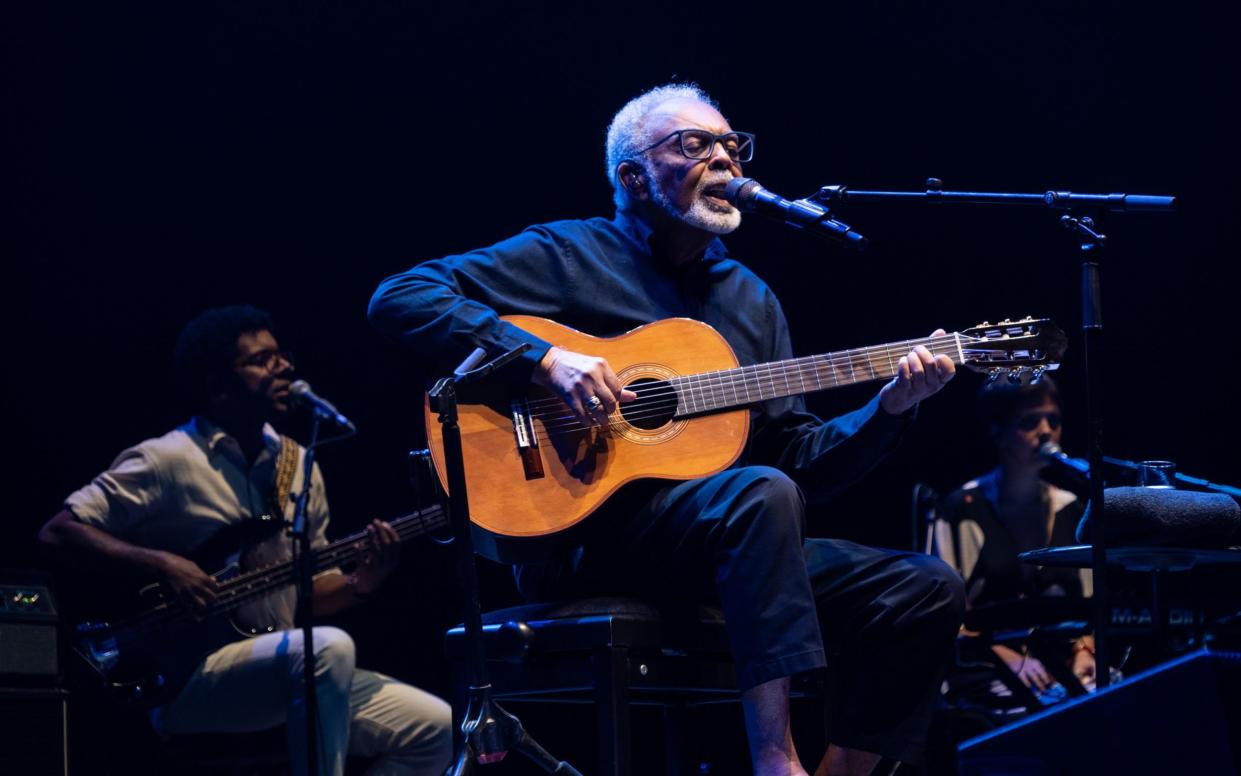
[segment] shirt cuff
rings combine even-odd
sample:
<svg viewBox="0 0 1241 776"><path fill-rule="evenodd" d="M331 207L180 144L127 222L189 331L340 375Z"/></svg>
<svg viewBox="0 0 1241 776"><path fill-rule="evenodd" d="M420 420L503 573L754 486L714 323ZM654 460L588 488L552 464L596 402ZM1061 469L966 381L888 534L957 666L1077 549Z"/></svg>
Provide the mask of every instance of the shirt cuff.
<svg viewBox="0 0 1241 776"><path fill-rule="evenodd" d="M894 415L883 409L878 393L872 400L874 407L869 423L874 424L881 429L895 431L900 431L905 429L916 419L920 403L916 403L909 409L898 415Z"/></svg>

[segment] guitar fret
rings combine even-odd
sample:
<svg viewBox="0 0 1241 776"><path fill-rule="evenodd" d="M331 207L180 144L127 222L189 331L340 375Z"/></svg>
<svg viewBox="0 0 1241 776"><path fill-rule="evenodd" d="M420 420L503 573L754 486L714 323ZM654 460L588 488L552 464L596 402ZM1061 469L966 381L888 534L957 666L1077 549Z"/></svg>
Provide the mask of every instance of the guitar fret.
<svg viewBox="0 0 1241 776"><path fill-rule="evenodd" d="M675 387L678 400L677 412L681 414L691 414L692 412L690 389L688 378L678 378L669 382Z"/></svg>
<svg viewBox="0 0 1241 776"><path fill-rule="evenodd" d="M711 409L716 409L727 406L727 400L725 395L726 385L723 380L721 371L718 370L709 374L709 382L711 386Z"/></svg>

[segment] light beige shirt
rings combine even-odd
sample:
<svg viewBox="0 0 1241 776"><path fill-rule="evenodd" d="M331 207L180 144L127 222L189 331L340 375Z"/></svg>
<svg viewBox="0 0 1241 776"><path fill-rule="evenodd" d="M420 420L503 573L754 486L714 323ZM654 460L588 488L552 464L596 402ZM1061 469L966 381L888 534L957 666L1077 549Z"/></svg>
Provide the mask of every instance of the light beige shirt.
<svg viewBox="0 0 1241 776"><path fill-rule="evenodd" d="M952 536L953 526L937 516L934 520L929 551L959 571L964 579L970 580L981 554L985 538L981 527L974 520L961 520L957 527L957 537ZM1056 514L1077 500L1077 495L1043 482L1044 500L1048 507L1047 522L1049 532ZM963 485L962 490L975 490L994 505L999 503L999 468ZM1080 570L1083 597L1091 597L1093 588L1091 572L1089 568ZM967 590L967 601L973 601L982 593L981 588ZM980 580L975 583L980 586L984 581Z"/></svg>
<svg viewBox="0 0 1241 776"><path fill-rule="evenodd" d="M146 440L120 453L109 468L66 499L65 506L79 520L133 544L189 556L220 528L265 514L275 475L275 461L280 449L280 437L270 425L263 426L264 449L252 465L247 462L237 441L203 417L197 417L161 437ZM292 628L297 594L290 587L239 610L237 622L259 630ZM322 476L316 463L312 473L307 510L315 547L325 546L329 513ZM292 542L283 532L246 554L250 566L265 566L291 558ZM290 493L302 491L304 447L297 446L298 463ZM291 523L295 509L291 500L283 506L283 518ZM219 569L203 569L213 574Z"/></svg>

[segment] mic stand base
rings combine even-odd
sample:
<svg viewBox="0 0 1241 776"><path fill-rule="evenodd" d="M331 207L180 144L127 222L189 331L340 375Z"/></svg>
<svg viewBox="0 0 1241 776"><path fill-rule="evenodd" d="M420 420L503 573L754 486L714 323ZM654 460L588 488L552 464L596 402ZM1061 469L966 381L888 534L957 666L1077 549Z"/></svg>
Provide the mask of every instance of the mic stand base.
<svg viewBox="0 0 1241 776"><path fill-rule="evenodd" d="M506 711L491 699L490 686L470 688L466 717L461 726L465 739L456 760L447 772L448 776L464 776L474 772L476 764L488 764L502 761L510 751L516 751L547 772L564 776L583 776L570 763L556 759L526 732L519 719Z"/></svg>

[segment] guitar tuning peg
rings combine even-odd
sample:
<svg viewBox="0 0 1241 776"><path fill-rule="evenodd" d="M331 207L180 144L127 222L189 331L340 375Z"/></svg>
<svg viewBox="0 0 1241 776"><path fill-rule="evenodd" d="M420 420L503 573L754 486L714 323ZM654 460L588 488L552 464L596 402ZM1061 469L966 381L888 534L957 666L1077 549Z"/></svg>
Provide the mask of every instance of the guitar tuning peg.
<svg viewBox="0 0 1241 776"><path fill-rule="evenodd" d="M1031 370L1031 384L1037 384L1046 371L1045 367L1039 366Z"/></svg>
<svg viewBox="0 0 1241 776"><path fill-rule="evenodd" d="M1008 379L1010 383L1015 384L1021 383L1023 374L1025 370L1021 368L1014 368L1008 371Z"/></svg>
<svg viewBox="0 0 1241 776"><path fill-rule="evenodd" d="M993 383L997 381L1001 374L1003 370L998 368L994 368L987 371L987 380L989 383Z"/></svg>

